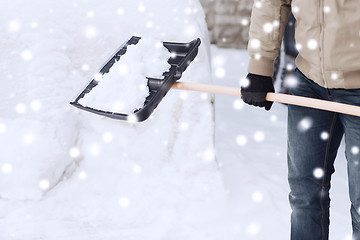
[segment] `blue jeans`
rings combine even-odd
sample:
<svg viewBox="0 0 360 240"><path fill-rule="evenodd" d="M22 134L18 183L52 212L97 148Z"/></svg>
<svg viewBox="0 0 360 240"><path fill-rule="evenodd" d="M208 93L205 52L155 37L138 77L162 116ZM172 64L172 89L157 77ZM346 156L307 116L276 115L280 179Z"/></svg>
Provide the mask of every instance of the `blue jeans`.
<svg viewBox="0 0 360 240"><path fill-rule="evenodd" d="M288 179L291 191L289 195L289 199L292 210L291 219L291 240L328 240L330 222L329 218L330 202L329 194L331 175L335 172L334 163L342 137L345 136L347 167L348 173L349 193L351 204L351 214L354 240L360 240L360 144L360 117L290 105L288 109ZM343 89L328 89L321 87L309 79L307 79L297 68L295 72L298 80L298 85L290 90L290 94L350 104L360 106L360 89L347 90Z"/></svg>

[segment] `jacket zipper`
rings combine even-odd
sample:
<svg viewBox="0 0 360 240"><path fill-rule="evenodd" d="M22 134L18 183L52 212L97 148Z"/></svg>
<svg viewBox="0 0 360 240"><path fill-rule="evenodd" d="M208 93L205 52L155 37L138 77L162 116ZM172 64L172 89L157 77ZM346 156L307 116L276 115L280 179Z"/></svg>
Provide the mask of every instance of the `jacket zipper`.
<svg viewBox="0 0 360 240"><path fill-rule="evenodd" d="M324 87L327 88L327 84L324 72L324 48L324 23L325 25L324 3L323 5L324 0L320 0L319 2L320 6L319 13L320 31L320 41L319 45L320 49L320 64L321 72L324 83Z"/></svg>

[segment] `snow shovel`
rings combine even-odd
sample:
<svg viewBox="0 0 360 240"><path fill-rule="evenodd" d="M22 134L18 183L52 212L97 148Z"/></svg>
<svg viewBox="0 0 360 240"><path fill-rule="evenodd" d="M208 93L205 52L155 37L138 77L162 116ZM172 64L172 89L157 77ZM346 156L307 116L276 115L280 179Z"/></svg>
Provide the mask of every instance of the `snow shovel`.
<svg viewBox="0 0 360 240"><path fill-rule="evenodd" d="M85 87L70 104L80 109L111 118L121 120L127 120L140 122L146 120L151 114L176 81L180 79L183 73L196 56L198 52L198 48L201 42L199 38L187 43L167 42L163 42L163 46L168 49L168 51L172 53L172 57L167 61L171 66L168 72L163 73L163 79L148 78L149 95L146 99L142 108L134 110L133 114L127 114L105 111L81 105L78 101L82 98L94 88L99 82L92 78L89 83ZM141 38L140 37L132 36L129 40L119 47L115 53L110 57L100 69L97 73L102 75L108 73L115 62L119 60L121 56L125 54L128 46L137 44Z"/></svg>
<svg viewBox="0 0 360 240"><path fill-rule="evenodd" d="M142 108L135 110L133 114L126 114L114 112L104 111L81 105L78 101L93 89L97 85L97 81L93 79L89 82L77 97L70 104L83 110L87 111L107 117L120 120L125 120L139 122L146 120L158 105L170 89L187 90L228 95L241 97L240 88L185 82L175 82L181 78L182 74L197 55L199 46L201 42L199 38L187 43L163 42L163 45L172 53L176 55L167 61L171 66L168 72L163 73L163 79L158 79L148 78L149 95L146 99ZM268 93L266 97L266 101L271 101L324 110L352 115L360 117L360 107L351 105L304 97L275 93ZM133 36L130 40L123 44L113 55L100 69L98 73L104 74L108 72L113 64L125 53L128 45L137 44L141 38Z"/></svg>

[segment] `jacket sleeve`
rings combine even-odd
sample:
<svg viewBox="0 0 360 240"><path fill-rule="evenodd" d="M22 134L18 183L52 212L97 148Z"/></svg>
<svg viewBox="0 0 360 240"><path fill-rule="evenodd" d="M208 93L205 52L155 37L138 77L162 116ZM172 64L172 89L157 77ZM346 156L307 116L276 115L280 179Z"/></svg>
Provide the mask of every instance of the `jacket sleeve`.
<svg viewBox="0 0 360 240"><path fill-rule="evenodd" d="M252 10L249 34L248 52L250 56L250 59L248 67L248 72L254 74L266 76L272 76L274 69L274 61L278 55L285 27L287 23L289 14L291 10L291 0L255 0Z"/></svg>

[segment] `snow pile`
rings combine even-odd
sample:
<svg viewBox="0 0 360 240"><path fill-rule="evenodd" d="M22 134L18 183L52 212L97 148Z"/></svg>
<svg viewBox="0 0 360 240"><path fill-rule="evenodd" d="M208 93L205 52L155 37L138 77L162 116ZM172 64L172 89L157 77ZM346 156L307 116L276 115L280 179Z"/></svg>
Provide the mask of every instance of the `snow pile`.
<svg viewBox="0 0 360 240"><path fill-rule="evenodd" d="M111 0L105 3L94 0L82 1L35 1L15 0L4 5L0 21L7 34L0 35L0 55L7 60L0 68L7 81L0 81L0 127L0 145L4 146L0 152L0 239L110 239L157 239L207 239L233 239L232 229L225 219L226 195L215 161L213 141L213 112L210 95L192 92L170 91L147 121L136 124L104 118L87 112L80 111L70 106L69 102L86 83L90 77L119 46L133 35L144 37L157 37L163 41L188 42L198 37L202 40L198 56L183 75L182 81L209 82L211 78L209 62L209 42L203 12L199 3L193 0L167 1L160 0L140 1Z"/></svg>
<svg viewBox="0 0 360 240"><path fill-rule="evenodd" d="M149 90L146 77L162 79L162 73L168 71L172 66L166 62L170 57L170 53L159 40L148 38L141 38L136 45L129 45L126 52L110 69L109 73L95 75L95 80L99 81L97 86L95 87L79 101L80 104L101 110L129 114L133 113L137 109L142 108L146 98L149 94Z"/></svg>

